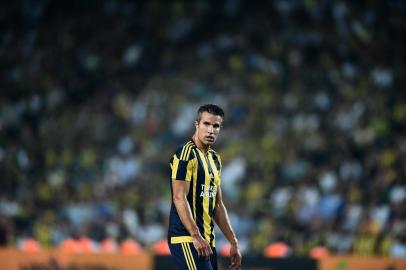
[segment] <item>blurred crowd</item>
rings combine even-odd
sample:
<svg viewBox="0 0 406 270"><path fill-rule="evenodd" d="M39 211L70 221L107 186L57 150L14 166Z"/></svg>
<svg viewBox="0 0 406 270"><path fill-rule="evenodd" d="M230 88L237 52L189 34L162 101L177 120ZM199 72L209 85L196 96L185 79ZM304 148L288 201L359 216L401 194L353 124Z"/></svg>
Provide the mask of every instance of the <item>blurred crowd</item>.
<svg viewBox="0 0 406 270"><path fill-rule="evenodd" d="M98 245L107 238L120 243L130 238L147 250L165 237L170 204L169 160L177 147L191 136L197 108L203 103L217 103L226 111L224 127L214 148L221 154L223 159L222 188L231 221L239 239L243 253L262 253L269 244L279 242L286 244L291 255L306 255L314 247L323 247L333 254L381 255L406 259L406 100L402 90L405 84L405 42L406 4L402 1L293 0L253 1L234 0L218 1L33 1L27 0L0 3L0 64L0 245L19 246L24 239L35 239L43 248L58 247L67 239L86 237ZM217 246L222 247L227 241L217 232Z"/></svg>

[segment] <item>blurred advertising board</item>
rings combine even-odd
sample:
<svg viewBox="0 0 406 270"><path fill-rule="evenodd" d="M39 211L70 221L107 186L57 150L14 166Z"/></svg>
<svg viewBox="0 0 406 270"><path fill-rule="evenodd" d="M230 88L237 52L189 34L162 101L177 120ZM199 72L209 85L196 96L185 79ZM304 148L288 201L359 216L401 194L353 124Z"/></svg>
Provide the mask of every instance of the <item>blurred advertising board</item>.
<svg viewBox="0 0 406 270"><path fill-rule="evenodd" d="M135 255L105 254L68 254L57 251L45 251L28 253L12 249L0 249L0 269L3 270L82 270L131 270L135 269L140 270L149 270L153 269L151 254L145 252Z"/></svg>
<svg viewBox="0 0 406 270"><path fill-rule="evenodd" d="M331 256L323 259L319 261L319 270L406 270L406 260L380 257L372 257L350 256Z"/></svg>

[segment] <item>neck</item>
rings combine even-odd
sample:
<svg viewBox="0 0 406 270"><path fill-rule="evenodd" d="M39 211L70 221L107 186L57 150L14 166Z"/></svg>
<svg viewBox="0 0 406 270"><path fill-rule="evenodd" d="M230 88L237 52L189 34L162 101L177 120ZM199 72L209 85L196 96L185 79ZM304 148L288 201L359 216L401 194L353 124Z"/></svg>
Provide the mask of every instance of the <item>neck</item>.
<svg viewBox="0 0 406 270"><path fill-rule="evenodd" d="M198 138L197 134L195 133L192 137L192 139L198 148L200 150L204 153L208 152L209 146L202 143Z"/></svg>

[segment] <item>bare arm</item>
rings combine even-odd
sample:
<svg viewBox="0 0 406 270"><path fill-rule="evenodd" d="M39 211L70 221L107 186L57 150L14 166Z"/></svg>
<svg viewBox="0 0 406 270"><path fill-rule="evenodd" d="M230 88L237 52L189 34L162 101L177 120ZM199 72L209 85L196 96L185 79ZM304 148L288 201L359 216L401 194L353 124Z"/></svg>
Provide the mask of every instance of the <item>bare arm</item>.
<svg viewBox="0 0 406 270"><path fill-rule="evenodd" d="M203 256L206 257L211 255L212 251L210 246L208 242L202 237L196 224L193 218L190 206L187 200L187 195L189 192L190 186L190 182L186 181L178 180L172 180L173 194L173 201L175 205L178 214L180 218L182 223L193 239L193 244L197 251L199 256Z"/></svg>
<svg viewBox="0 0 406 270"><path fill-rule="evenodd" d="M215 214L214 218L216 223L219 227L231 245L230 253L231 259L231 269L240 269L241 265L241 260L242 256L238 246L238 241L232 228L228 215L227 210L223 202L222 197L221 189L219 186L216 198L216 203Z"/></svg>

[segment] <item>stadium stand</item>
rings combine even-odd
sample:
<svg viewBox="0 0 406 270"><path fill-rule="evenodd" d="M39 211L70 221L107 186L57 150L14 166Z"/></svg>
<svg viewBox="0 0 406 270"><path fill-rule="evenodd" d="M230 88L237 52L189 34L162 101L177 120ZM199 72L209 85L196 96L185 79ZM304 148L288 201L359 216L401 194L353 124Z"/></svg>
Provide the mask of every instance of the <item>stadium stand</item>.
<svg viewBox="0 0 406 270"><path fill-rule="evenodd" d="M307 255L315 247L324 247L331 254L373 254L406 259L406 136L406 104L404 92L405 78L404 21L406 10L403 1L237 1L105 1L42 1L8 1L0 3L0 77L0 245L12 246L28 237L36 239L42 247L58 247L78 230L97 244L111 236L119 245L126 239L133 239L146 250L165 237L170 201L168 164L171 153L192 130L196 107L207 102L220 104L226 110L225 125L216 147L223 157L223 196L243 250L260 254L281 235L294 255ZM226 242L220 233L216 235L219 248Z"/></svg>

